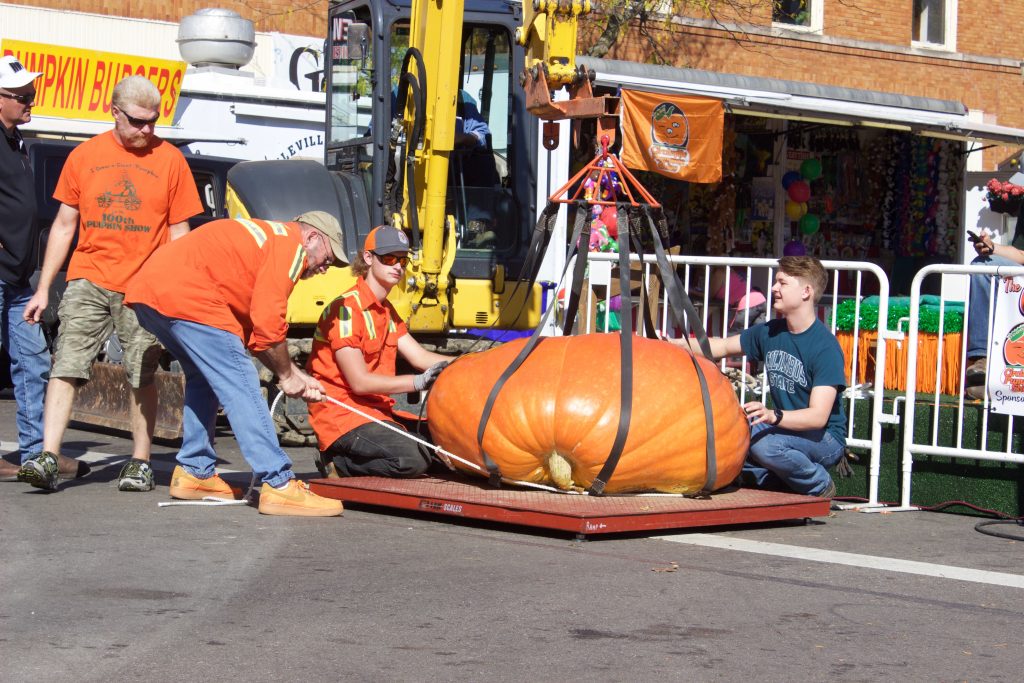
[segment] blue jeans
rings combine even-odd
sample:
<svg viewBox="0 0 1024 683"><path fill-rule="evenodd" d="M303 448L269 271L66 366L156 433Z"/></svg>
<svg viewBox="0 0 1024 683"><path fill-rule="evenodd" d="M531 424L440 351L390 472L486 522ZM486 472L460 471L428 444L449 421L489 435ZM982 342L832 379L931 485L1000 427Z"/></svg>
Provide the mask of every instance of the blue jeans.
<svg viewBox="0 0 1024 683"><path fill-rule="evenodd" d="M24 307L33 294L33 289L14 286L0 281L0 341L10 357L10 373L17 405L16 418L21 462L25 461L42 450L44 397L51 364L51 357L40 324L29 324L23 320Z"/></svg>
<svg viewBox="0 0 1024 683"><path fill-rule="evenodd" d="M183 419L183 443L176 460L186 471L199 478L207 478L215 474L214 430L218 405L223 406L244 458L261 481L278 487L294 477L291 460L280 447L266 400L261 393L256 368L239 338L232 333L202 324L166 317L148 306L135 304L133 308L141 325L155 335L181 365L186 378Z"/></svg>
<svg viewBox="0 0 1024 683"><path fill-rule="evenodd" d="M986 274L970 275L969 306L969 319L967 325L967 358L987 357L989 353L989 319L990 293L996 291L991 284L992 275ZM972 261L972 265L991 266L1020 266L1020 264L1002 256L991 255L986 257L978 256Z"/></svg>
<svg viewBox="0 0 1024 683"><path fill-rule="evenodd" d="M756 488L778 488L782 485L798 493L812 495L818 495L825 492L831 480L827 470L836 465L844 453L845 448L837 439L823 429L797 432L761 423L751 427L751 443L747 459L743 467L744 479L753 479Z"/></svg>

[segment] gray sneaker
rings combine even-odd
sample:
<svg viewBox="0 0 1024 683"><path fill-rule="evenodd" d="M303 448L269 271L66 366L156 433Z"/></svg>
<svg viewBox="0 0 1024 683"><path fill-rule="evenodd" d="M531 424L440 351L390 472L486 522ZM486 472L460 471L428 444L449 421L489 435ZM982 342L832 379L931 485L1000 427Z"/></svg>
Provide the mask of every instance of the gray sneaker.
<svg viewBox="0 0 1024 683"><path fill-rule="evenodd" d="M38 455L25 461L19 470L17 476L18 481L27 483L36 488L52 491L56 491L58 487L59 471L57 458L55 454L45 451Z"/></svg>
<svg viewBox="0 0 1024 683"><path fill-rule="evenodd" d="M154 482L153 471L148 462L131 458L124 466L120 473L118 480L118 491L131 491L140 492L149 491L154 489Z"/></svg>

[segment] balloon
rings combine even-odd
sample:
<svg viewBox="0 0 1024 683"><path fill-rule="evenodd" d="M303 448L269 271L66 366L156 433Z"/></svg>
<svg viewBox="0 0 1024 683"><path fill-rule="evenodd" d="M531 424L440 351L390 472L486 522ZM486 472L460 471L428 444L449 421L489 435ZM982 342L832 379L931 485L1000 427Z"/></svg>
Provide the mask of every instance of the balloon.
<svg viewBox="0 0 1024 683"><path fill-rule="evenodd" d="M805 245L801 242L794 238L784 246L783 253L784 256L803 256L807 254Z"/></svg>
<svg viewBox="0 0 1024 683"><path fill-rule="evenodd" d="M797 171L788 171L782 178L782 182L783 188L788 190L791 184L801 179L801 174Z"/></svg>
<svg viewBox="0 0 1024 683"><path fill-rule="evenodd" d="M807 213L807 207L806 203L798 203L788 199L785 206L785 211L788 218L795 221L799 219Z"/></svg>
<svg viewBox="0 0 1024 683"><path fill-rule="evenodd" d="M807 181L801 179L792 183L787 190L789 198L795 202L807 202L811 195L810 187Z"/></svg>
<svg viewBox="0 0 1024 683"><path fill-rule="evenodd" d="M803 161L800 167L800 174L802 178L811 181L815 180L822 175L822 171L821 162L817 159L812 159L814 158Z"/></svg>
<svg viewBox="0 0 1024 683"><path fill-rule="evenodd" d="M610 237L613 239L618 239L618 222L617 209L614 205L604 206L599 218L606 228Z"/></svg>
<svg viewBox="0 0 1024 683"><path fill-rule="evenodd" d="M806 214L800 219L799 226L801 233L805 235L811 235L817 233L820 228L820 220L818 216L814 214Z"/></svg>

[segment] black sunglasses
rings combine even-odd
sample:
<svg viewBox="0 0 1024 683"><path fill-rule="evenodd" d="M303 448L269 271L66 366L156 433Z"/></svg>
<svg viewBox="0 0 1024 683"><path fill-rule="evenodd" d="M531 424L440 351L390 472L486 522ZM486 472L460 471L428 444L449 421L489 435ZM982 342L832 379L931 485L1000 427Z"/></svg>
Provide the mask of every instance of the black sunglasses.
<svg viewBox="0 0 1024 683"><path fill-rule="evenodd" d="M121 113L128 121L133 126L140 129L148 125L153 125L154 127L160 116L159 114L150 119L135 118L119 108L118 109Z"/></svg>
<svg viewBox="0 0 1024 683"><path fill-rule="evenodd" d="M0 97L2 97L13 100L24 105L28 105L34 102L36 97L36 92L34 92L18 95L7 93L0 93Z"/></svg>
<svg viewBox="0 0 1024 683"><path fill-rule="evenodd" d="M403 268L407 266L409 262L409 258L406 256L399 257L393 254L379 255L375 254L378 260L383 264L387 266L392 266L399 262Z"/></svg>

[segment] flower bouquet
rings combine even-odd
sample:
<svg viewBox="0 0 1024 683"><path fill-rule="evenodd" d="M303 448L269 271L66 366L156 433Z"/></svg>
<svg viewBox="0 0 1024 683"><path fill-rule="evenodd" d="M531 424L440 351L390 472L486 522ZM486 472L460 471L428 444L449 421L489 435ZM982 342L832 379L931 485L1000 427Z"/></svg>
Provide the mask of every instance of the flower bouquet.
<svg viewBox="0 0 1024 683"><path fill-rule="evenodd" d="M1018 185L1008 181L1004 182L994 178L986 182L987 198L991 212L1004 213L1016 216L1024 198L1024 186Z"/></svg>

